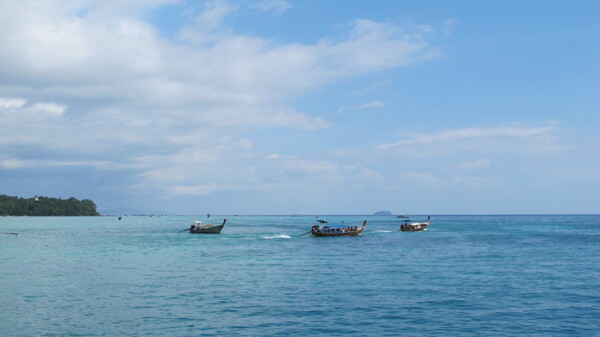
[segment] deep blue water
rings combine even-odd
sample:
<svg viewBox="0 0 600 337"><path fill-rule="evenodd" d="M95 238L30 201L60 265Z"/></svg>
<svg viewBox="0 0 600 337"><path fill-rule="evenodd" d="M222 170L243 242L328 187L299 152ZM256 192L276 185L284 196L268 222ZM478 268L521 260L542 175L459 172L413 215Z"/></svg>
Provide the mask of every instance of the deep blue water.
<svg viewBox="0 0 600 337"><path fill-rule="evenodd" d="M130 216L119 222L115 217L0 217L0 232L19 232L18 236L0 235L0 336L404 336L600 336L600 215L550 216L440 216L434 216L426 232L398 232L399 219L383 216L321 216L331 222L358 225L367 218L367 228L363 237L321 238L300 235L310 229L314 216L231 216L221 235L201 235L177 232L203 217L183 216L158 217Z"/></svg>

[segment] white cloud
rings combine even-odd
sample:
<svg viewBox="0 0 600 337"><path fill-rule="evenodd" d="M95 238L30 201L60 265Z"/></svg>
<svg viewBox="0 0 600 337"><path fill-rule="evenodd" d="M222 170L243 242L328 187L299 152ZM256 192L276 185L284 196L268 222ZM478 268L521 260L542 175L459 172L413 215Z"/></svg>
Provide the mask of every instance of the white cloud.
<svg viewBox="0 0 600 337"><path fill-rule="evenodd" d="M315 45L281 44L255 37L217 32L211 45L183 45L161 38L156 28L132 16L117 15L111 16L88 7L89 12L84 18L77 15L78 8L66 10L30 11L27 5L16 5L5 10L25 19L29 23L25 27L12 19L0 24L4 33L0 37L10 48L0 49L0 58L4 60L2 70L14 76L15 84L31 85L43 80L59 86L48 89L74 95L102 95L102 99L140 99L141 95L146 96L140 101L171 102L175 100L180 104L215 103L229 102L261 104L275 99L280 100L338 79L384 68L406 64L423 59L429 47L425 40L397 26L364 20L355 21L349 38L338 42L324 40ZM200 16L202 21L216 27L232 9L225 1L211 2ZM192 27L182 30L192 36L194 31L206 38L212 33Z"/></svg>
<svg viewBox="0 0 600 337"><path fill-rule="evenodd" d="M446 19L443 24L442 32L445 36L449 36L455 28L457 24L457 21L454 19L449 18L451 19Z"/></svg>
<svg viewBox="0 0 600 337"><path fill-rule="evenodd" d="M411 190L418 194L417 189L435 189L441 191L450 191L458 189L485 190L496 187L501 186L502 183L494 179L487 177L466 176L462 175L454 176L443 176L438 173L425 171L409 171L400 173L396 176L389 179L386 188L402 190ZM395 179L396 183L389 183Z"/></svg>
<svg viewBox="0 0 600 337"><path fill-rule="evenodd" d="M215 29L221 27L223 21L226 16L237 10L237 7L224 0L215 0L206 3L203 11L195 18L195 22L204 28L211 29Z"/></svg>
<svg viewBox="0 0 600 337"><path fill-rule="evenodd" d="M344 166L345 175L349 177L348 180L355 184L359 182L376 183L381 183L385 181L385 177L380 173L369 167L363 163L358 163Z"/></svg>
<svg viewBox="0 0 600 337"><path fill-rule="evenodd" d="M362 96L366 95L375 91L379 91L388 89L391 85L392 84L391 80L387 79L389 80L384 80L371 83L370 83L366 86L365 87L360 89L353 92L354 95Z"/></svg>
<svg viewBox="0 0 600 337"><path fill-rule="evenodd" d="M0 109L4 108L5 109L9 109L20 108L26 104L27 100L22 99L18 98L0 98Z"/></svg>
<svg viewBox="0 0 600 337"><path fill-rule="evenodd" d="M27 106L27 100L23 99L0 99L0 113L3 123L0 123L0 131L4 131L5 136L14 133L14 137L2 137L0 133L0 145L4 141L13 141L17 142L23 136L27 136L20 132L14 132L22 127L33 128L46 128L46 123L49 119L56 118L64 114L67 107L64 105L53 103L37 102Z"/></svg>
<svg viewBox="0 0 600 337"><path fill-rule="evenodd" d="M425 61L435 49L428 40L432 32L426 27L404 27L391 23L357 20L348 25L346 37L325 37L314 44L293 43L234 33L225 26L227 16L241 9L227 1L211 1L173 40L163 36L159 28L143 20L143 12L172 1L97 2L29 1L0 2L0 71L3 75L0 103L0 149L15 157L4 161L2 167L27 167L33 159L38 166L74 165L136 170L136 180L131 186L140 191L168 190L174 193L201 194L251 183L254 188L268 188L291 181L317 181L320 175L333 179L340 170L349 171L329 161L292 158L283 154L276 160L265 160L273 150L256 149L253 140L241 133L266 128L286 128L305 130L331 128L332 123L313 113L296 109L289 102L324 85L349 77ZM256 4L256 8L279 15L291 6L285 1L263 1ZM383 101L369 101L354 109L384 108ZM375 171L362 168L363 176L378 177ZM244 169L232 164L232 157L245 164ZM28 155L13 149L30 149ZM272 172L281 180L275 184Z"/></svg>
<svg viewBox="0 0 600 337"><path fill-rule="evenodd" d="M337 165L329 161L319 160L321 161L316 161L301 159L289 159L281 162L281 168L287 173L298 173L309 176L326 174L327 175L335 175L339 171Z"/></svg>
<svg viewBox="0 0 600 337"><path fill-rule="evenodd" d="M358 105L342 106L336 111L337 114L341 114L349 110L358 110L356 111L362 110L378 108L383 108L385 107L385 103L383 101L379 100L369 102Z"/></svg>
<svg viewBox="0 0 600 337"><path fill-rule="evenodd" d="M435 133L410 134L406 139L392 143L378 145L378 148L383 149L408 145L425 144L429 143L444 142L467 139L500 138L527 138L535 136L544 136L557 128L553 125L538 127L523 127L515 126L492 128L469 128L443 131Z"/></svg>
<svg viewBox="0 0 600 337"><path fill-rule="evenodd" d="M19 115L20 114L43 114L53 116L59 116L63 114L66 110L66 106L59 104L47 102L37 102L32 105L27 106L27 100L18 98L0 98L0 113L4 112L4 113L8 112Z"/></svg>
<svg viewBox="0 0 600 337"><path fill-rule="evenodd" d="M98 8L106 11L115 12L128 12L135 13L135 11L142 9L153 8L168 4L175 4L181 2L181 0L129 0L125 1L119 0L104 0L98 1L95 4Z"/></svg>
<svg viewBox="0 0 600 337"><path fill-rule="evenodd" d="M20 168L27 167L27 163L25 161L17 159L3 159L5 160L0 160L0 167L6 168L9 169L16 169Z"/></svg>
<svg viewBox="0 0 600 337"><path fill-rule="evenodd" d="M437 52L429 44L427 40L431 33L430 26L410 27L402 27L389 23L381 23L363 19L359 19L352 23L348 39L336 42L324 38L317 46L317 51L323 61L329 60L326 64L329 73L333 76L353 76L367 72L391 67L414 64L430 58L436 57Z"/></svg>
<svg viewBox="0 0 600 337"><path fill-rule="evenodd" d="M483 190L487 190L501 185L501 183L490 178L484 177L459 176L457 177L452 177L449 181L450 186L454 186L456 187L474 189Z"/></svg>
<svg viewBox="0 0 600 337"><path fill-rule="evenodd" d="M256 9L261 12L266 13L271 13L275 15L279 15L291 8L292 6L288 1L284 0L256 0L251 2L250 6Z"/></svg>
<svg viewBox="0 0 600 337"><path fill-rule="evenodd" d="M481 160L476 160L472 161L464 162L456 166L456 168L461 169L468 169L466 170L477 169L486 168L491 166L491 161L486 159L479 159Z"/></svg>
<svg viewBox="0 0 600 337"><path fill-rule="evenodd" d="M407 172L401 174L405 179L432 186L438 185L441 181L432 174L428 172Z"/></svg>
<svg viewBox="0 0 600 337"><path fill-rule="evenodd" d="M48 114L54 116L59 116L63 114L66 109L66 106L52 103L37 103L33 105L32 109L39 112Z"/></svg>
<svg viewBox="0 0 600 337"><path fill-rule="evenodd" d="M102 169L109 168L115 168L119 166L123 167L123 165L107 161L69 161L49 160L45 159L41 160L31 159L23 160L15 158L8 159L0 159L0 168L11 169L29 169L43 167L77 167L98 168Z"/></svg>
<svg viewBox="0 0 600 337"><path fill-rule="evenodd" d="M377 101L372 101L361 105L357 107L360 111L362 109L375 108L381 108L385 107L385 106L384 102L380 100L375 100Z"/></svg>
<svg viewBox="0 0 600 337"><path fill-rule="evenodd" d="M186 186L173 186L170 190L171 193L175 195L193 195L197 196L208 195L216 192L223 191L243 191L248 189L248 187L244 185L234 184L226 184L222 185L214 184L206 184L208 185Z"/></svg>

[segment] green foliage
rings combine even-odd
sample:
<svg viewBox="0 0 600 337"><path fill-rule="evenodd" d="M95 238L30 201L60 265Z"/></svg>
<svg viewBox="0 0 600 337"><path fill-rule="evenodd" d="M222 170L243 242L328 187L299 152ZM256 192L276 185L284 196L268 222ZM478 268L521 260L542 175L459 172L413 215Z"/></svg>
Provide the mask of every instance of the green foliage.
<svg viewBox="0 0 600 337"><path fill-rule="evenodd" d="M66 200L41 196L27 199L4 195L0 195L0 215L21 216L94 216L99 215L96 209L96 205L93 201L88 199L80 200L72 197Z"/></svg>

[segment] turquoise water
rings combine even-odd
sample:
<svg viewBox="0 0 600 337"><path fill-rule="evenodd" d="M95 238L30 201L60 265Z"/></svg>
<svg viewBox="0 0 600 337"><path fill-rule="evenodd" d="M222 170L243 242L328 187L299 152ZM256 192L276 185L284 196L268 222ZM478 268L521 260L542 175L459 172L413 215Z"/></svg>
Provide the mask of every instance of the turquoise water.
<svg viewBox="0 0 600 337"><path fill-rule="evenodd" d="M203 217L181 216L160 217L130 216L119 222L115 217L0 217L0 232L19 232L18 236L0 235L0 336L410 336L600 336L600 216L433 216L430 228L423 232L399 232L400 219L383 216L320 216L331 223L360 225L363 219L369 220L363 237L321 238L300 235L309 230L315 217L265 216L228 216L228 222L221 235L197 235L177 232Z"/></svg>

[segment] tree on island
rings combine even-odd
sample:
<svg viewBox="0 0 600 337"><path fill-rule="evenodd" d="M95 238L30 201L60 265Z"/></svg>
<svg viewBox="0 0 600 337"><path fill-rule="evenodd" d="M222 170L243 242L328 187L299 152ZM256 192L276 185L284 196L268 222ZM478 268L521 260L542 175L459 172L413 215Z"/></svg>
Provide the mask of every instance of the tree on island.
<svg viewBox="0 0 600 337"><path fill-rule="evenodd" d="M36 196L32 198L26 199L14 196L0 195L0 215L5 216L95 216L99 215L96 209L95 203L90 199L79 200L73 197L66 199L45 197L43 196Z"/></svg>

